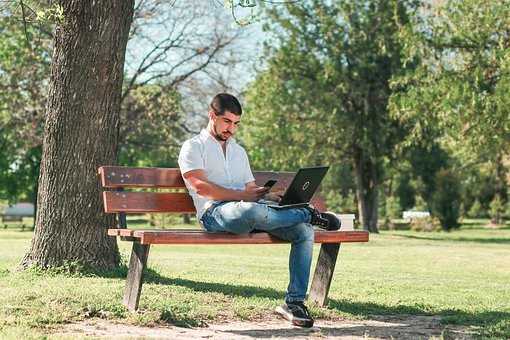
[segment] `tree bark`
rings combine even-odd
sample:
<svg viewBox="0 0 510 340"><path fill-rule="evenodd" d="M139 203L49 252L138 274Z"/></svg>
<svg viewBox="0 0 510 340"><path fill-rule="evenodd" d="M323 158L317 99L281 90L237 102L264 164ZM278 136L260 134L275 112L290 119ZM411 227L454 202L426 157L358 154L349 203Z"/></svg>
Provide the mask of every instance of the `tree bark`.
<svg viewBox="0 0 510 340"><path fill-rule="evenodd" d="M56 27L48 100L46 114L37 206L36 225L31 247L20 265L25 268L34 265L45 268L62 265L71 260L96 269L111 269L119 264L119 256L116 240L107 236L106 229L114 224L114 217L105 215L102 210L102 200L97 175L98 165L116 164L119 124L119 118L125 51L134 8L134 0L113 1L109 0L59 0L63 10L63 20Z"/></svg>
<svg viewBox="0 0 510 340"><path fill-rule="evenodd" d="M378 225L377 227L378 218L378 164L369 157L364 154L363 150L357 149L354 153L354 170L356 174L356 180L359 217L364 230L371 232L378 233Z"/></svg>

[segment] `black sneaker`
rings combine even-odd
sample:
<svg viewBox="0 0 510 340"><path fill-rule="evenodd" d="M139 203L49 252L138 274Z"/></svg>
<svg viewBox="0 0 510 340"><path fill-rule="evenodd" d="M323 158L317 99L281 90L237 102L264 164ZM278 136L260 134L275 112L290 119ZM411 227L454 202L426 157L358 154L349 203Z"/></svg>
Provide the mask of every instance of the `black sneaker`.
<svg viewBox="0 0 510 340"><path fill-rule="evenodd" d="M275 312L280 315L287 320L289 320L292 324L296 326L309 328L313 326L315 320L311 317L307 308L303 302L294 302L292 303L286 303L276 308Z"/></svg>
<svg viewBox="0 0 510 340"><path fill-rule="evenodd" d="M328 220L328 225L327 230L333 231L334 230L339 230L341 226L341 222L339 218L333 213L329 212L322 212L321 215L321 217L327 220Z"/></svg>
<svg viewBox="0 0 510 340"><path fill-rule="evenodd" d="M317 226L322 229L329 230L331 231L340 229L340 221L336 215L330 212L320 212L314 208L310 207L308 208L311 213L311 219L310 224Z"/></svg>

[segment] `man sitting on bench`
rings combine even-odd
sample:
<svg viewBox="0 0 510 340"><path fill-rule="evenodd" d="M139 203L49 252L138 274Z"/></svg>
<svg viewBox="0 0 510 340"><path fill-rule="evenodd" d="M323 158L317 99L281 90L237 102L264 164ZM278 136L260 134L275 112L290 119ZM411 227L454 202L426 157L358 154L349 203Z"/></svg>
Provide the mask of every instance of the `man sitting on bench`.
<svg viewBox="0 0 510 340"><path fill-rule="evenodd" d="M263 199L279 201L280 197L269 192L269 188L256 186L246 152L232 137L235 133L241 119L242 109L238 100L230 94L220 93L213 98L208 113L209 121L206 129L183 144L178 160L183 179L196 208L198 220L207 231L216 232L228 232L238 234L247 233L257 230L265 231L277 237L292 242L289 263L290 279L285 298L285 304L277 308L276 312L297 326L312 327L314 321L303 302L307 292L312 256L314 232L312 224L328 230L337 230L341 223L333 213L321 213L311 207L279 210L271 208L259 200Z"/></svg>

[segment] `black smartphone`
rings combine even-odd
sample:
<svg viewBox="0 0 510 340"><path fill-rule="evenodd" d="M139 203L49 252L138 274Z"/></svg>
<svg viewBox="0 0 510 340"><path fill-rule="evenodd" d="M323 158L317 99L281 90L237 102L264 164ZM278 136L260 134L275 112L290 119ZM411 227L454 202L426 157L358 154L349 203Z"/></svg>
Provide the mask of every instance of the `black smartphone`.
<svg viewBox="0 0 510 340"><path fill-rule="evenodd" d="M264 185L264 187L270 188L274 186L277 182L277 180L268 180Z"/></svg>

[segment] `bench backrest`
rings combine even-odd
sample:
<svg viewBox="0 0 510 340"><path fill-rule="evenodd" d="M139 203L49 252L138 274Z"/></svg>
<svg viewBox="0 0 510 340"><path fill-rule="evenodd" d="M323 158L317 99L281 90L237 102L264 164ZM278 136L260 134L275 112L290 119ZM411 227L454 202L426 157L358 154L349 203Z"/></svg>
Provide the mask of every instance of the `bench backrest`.
<svg viewBox="0 0 510 340"><path fill-rule="evenodd" d="M105 213L146 213L150 212L167 213L195 213L195 208L191 198L187 192L179 168L149 168L114 166L101 166L98 171L103 188L114 189L114 191L103 191L103 198ZM268 179L277 179L278 183L273 187L273 191L281 190L287 187L294 176L293 172L281 172L255 171L254 176L258 185L263 185ZM326 210L325 201L316 193L311 202L318 210ZM123 191L128 188L159 189L173 189L169 192Z"/></svg>

